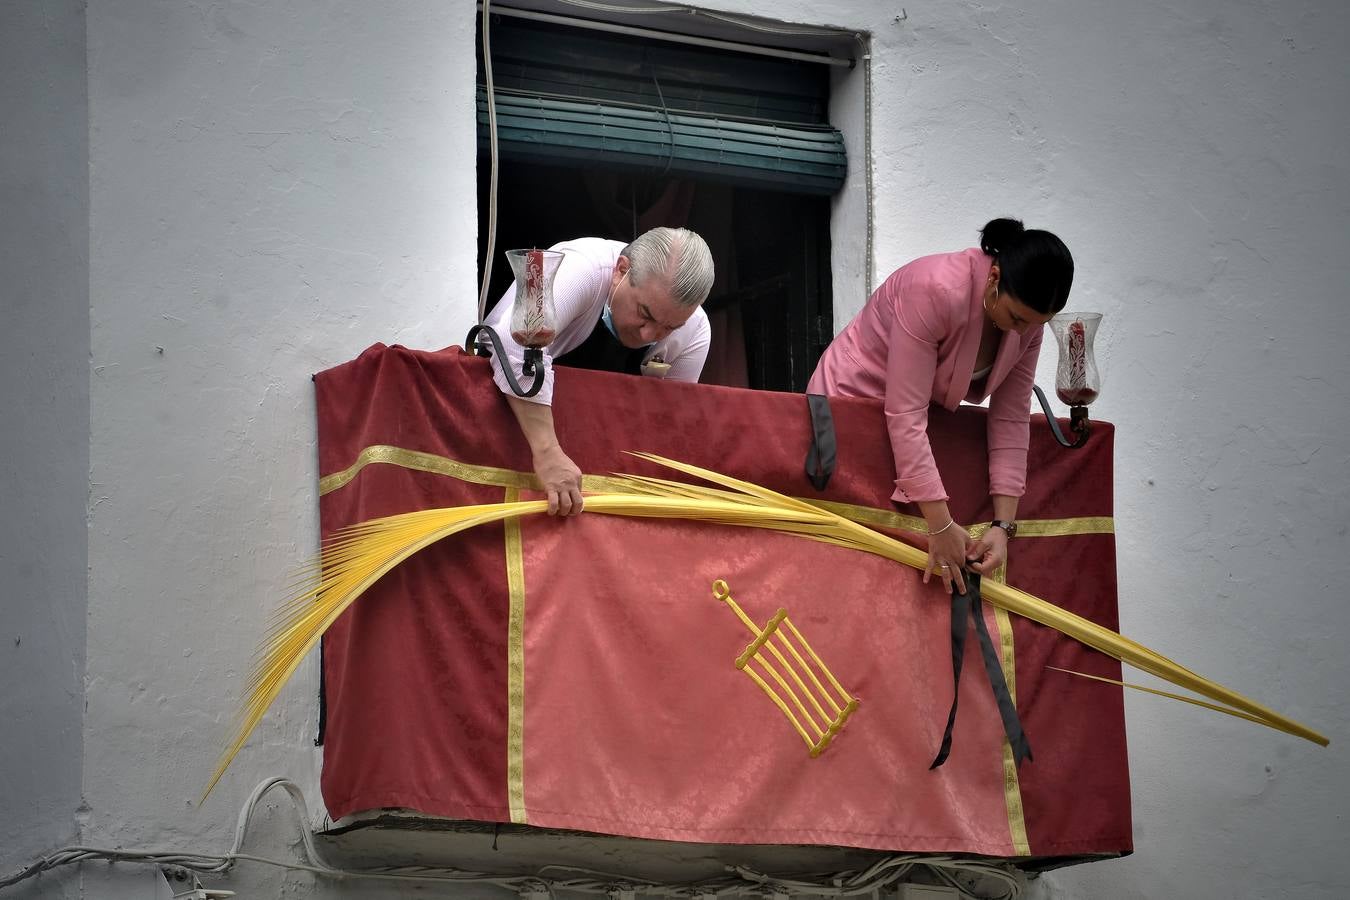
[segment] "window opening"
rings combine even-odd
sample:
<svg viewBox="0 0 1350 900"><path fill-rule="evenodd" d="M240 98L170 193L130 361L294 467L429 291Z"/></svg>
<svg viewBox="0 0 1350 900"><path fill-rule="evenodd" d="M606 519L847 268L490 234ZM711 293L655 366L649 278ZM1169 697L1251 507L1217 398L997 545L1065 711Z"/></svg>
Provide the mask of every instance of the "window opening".
<svg viewBox="0 0 1350 900"><path fill-rule="evenodd" d="M590 235L627 240L656 225L686 226L702 234L714 253L718 279L705 306L713 325L713 345L701 381L764 389L801 391L832 332L829 224L831 193L843 183L843 138L828 124L829 66L678 44L495 15L491 21L494 89L497 99L499 154L496 252ZM479 77L479 259L487 233L489 158L480 42ZM487 297L493 306L511 281L508 267L494 264ZM643 127L627 127L644 115Z"/></svg>

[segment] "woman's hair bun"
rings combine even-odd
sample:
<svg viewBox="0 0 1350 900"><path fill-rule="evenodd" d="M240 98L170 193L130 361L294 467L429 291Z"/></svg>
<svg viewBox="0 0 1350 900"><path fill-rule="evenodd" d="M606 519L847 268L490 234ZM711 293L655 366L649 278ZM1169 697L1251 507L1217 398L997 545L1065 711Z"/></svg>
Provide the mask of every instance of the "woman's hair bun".
<svg viewBox="0 0 1350 900"><path fill-rule="evenodd" d="M1066 305L1074 273L1074 263L1069 250L1057 236L1047 231L1036 229L1025 229L1021 221L1009 218L999 218L988 222L981 232L981 249L999 265L999 290L1011 295L1036 312L1051 315L1058 313Z"/></svg>
<svg viewBox="0 0 1350 900"><path fill-rule="evenodd" d="M1025 231L1024 225L1020 220L1009 218L998 218L988 222L981 231L981 248L986 254L996 257L1013 241L1020 237Z"/></svg>

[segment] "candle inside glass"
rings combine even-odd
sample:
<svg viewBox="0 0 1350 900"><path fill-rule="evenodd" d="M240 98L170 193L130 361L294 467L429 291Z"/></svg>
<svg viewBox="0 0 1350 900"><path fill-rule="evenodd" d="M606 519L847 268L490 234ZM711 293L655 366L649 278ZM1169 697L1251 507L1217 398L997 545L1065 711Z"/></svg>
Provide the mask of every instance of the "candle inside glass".
<svg viewBox="0 0 1350 900"><path fill-rule="evenodd" d="M1057 368L1056 393L1061 402L1072 407L1089 405L1099 397L1100 383L1093 352L1093 341L1101 316L1097 313L1067 314L1057 314L1050 322L1057 341L1060 355Z"/></svg>
<svg viewBox="0 0 1350 900"><path fill-rule="evenodd" d="M552 294L552 283L563 257L561 252L535 249L507 251L507 256L516 277L515 294L509 334L517 344L527 347L544 347L556 338L557 327Z"/></svg>
<svg viewBox="0 0 1350 900"><path fill-rule="evenodd" d="M1068 384L1057 386L1057 395L1061 401L1071 406L1090 404L1098 395L1098 391L1087 386L1087 353L1086 330L1082 320L1075 320L1068 325L1068 347L1067 351L1069 371Z"/></svg>

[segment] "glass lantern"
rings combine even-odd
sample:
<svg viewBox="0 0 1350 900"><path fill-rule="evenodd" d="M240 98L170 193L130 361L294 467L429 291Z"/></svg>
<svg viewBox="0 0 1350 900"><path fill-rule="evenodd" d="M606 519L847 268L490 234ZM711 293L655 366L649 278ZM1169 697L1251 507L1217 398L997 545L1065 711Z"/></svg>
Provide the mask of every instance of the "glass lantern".
<svg viewBox="0 0 1350 900"><path fill-rule="evenodd" d="M1093 342L1102 317L1100 313L1061 313L1052 318L1050 324L1057 341L1059 354L1056 377L1056 390L1058 398L1070 407L1086 407L1098 398L1101 387L1100 378L1094 355Z"/></svg>
<svg viewBox="0 0 1350 900"><path fill-rule="evenodd" d="M506 256L515 277L515 293L510 323L510 336L520 346L528 348L541 348L550 344L556 338L558 325L553 297L553 282L565 254L559 251L530 249L506 250Z"/></svg>

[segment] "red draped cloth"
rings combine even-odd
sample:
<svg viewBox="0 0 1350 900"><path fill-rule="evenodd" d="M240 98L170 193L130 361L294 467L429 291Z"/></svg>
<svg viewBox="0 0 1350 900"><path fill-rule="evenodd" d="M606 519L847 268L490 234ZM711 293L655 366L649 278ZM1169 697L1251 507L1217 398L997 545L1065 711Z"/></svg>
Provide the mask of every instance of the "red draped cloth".
<svg viewBox="0 0 1350 900"><path fill-rule="evenodd" d="M1035 758L1015 766L971 630L950 760L930 772L952 698L951 605L941 587L898 563L788 535L679 520L647 520L587 513L567 521L536 515L459 534L423 551L387 574L336 622L325 638L326 729L322 789L331 816L394 806L436 816L711 843L789 843L1040 858L1129 853L1131 826L1122 698L1118 689L1050 670L1048 665L1119 678L1119 664L1049 629L989 608L983 611ZM416 509L535 498L529 452L485 362L456 350L429 353L376 344L355 360L316 376L323 535L349 524ZM559 439L596 491L614 471L680 477L622 452L646 450L837 507L886 527L914 527L914 510L892 506L893 467L880 403L835 399L838 468L826 491L811 489L802 470L812 431L804 397L558 368L554 406ZM1086 449L1063 451L1035 417L1021 534L1011 543L1007 582L1117 629L1112 499L1112 427L1098 422ZM761 627L781 607L858 706L825 751L815 758L782 711L734 663L753 635L710 590L722 578L748 617ZM967 407L950 414L934 408L929 431L954 516L964 525L989 521L983 409Z"/></svg>

